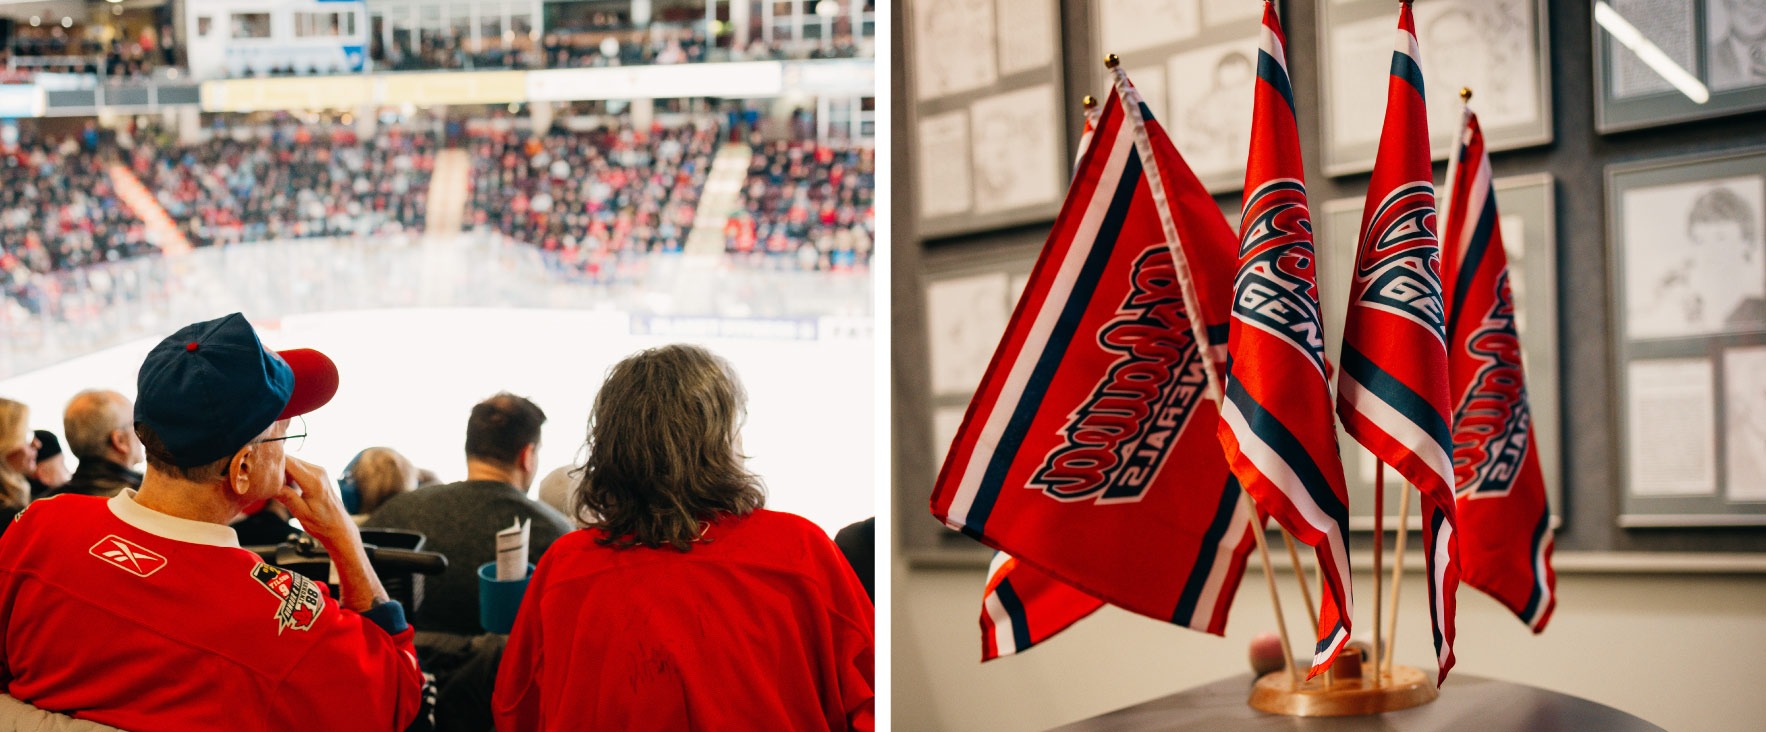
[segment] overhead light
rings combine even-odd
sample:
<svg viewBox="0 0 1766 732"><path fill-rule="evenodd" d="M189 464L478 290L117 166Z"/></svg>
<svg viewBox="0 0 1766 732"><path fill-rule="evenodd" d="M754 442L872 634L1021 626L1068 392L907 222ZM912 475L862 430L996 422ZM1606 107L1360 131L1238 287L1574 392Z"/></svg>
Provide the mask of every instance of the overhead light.
<svg viewBox="0 0 1766 732"><path fill-rule="evenodd" d="M29 23L30 22L31 27L40 27L41 21L40 16L31 16Z"/></svg>
<svg viewBox="0 0 1766 732"><path fill-rule="evenodd" d="M838 0L819 0L815 8L815 13L819 16L825 18L833 18L839 15L840 9Z"/></svg>
<svg viewBox="0 0 1766 732"><path fill-rule="evenodd" d="M122 0L106 0L109 2L113 4L120 4L124 1Z"/></svg>
<svg viewBox="0 0 1766 732"><path fill-rule="evenodd" d="M64 16L61 21L61 26L64 28L71 28L73 23L72 18L68 16Z"/></svg>
<svg viewBox="0 0 1766 732"><path fill-rule="evenodd" d="M1694 76L1676 63L1655 44L1647 39L1639 30L1606 2L1602 0L1595 4L1594 16L1597 22L1615 39L1635 53L1639 59L1688 98L1698 104L1706 104L1710 97L1708 89Z"/></svg>

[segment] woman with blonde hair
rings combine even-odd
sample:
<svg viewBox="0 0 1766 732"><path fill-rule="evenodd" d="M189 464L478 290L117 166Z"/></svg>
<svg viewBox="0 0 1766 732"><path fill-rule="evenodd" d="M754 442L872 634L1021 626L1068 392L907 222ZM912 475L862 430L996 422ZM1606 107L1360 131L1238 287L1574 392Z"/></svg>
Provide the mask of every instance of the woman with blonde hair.
<svg viewBox="0 0 1766 732"><path fill-rule="evenodd" d="M29 408L22 403L0 397L0 530L10 521L11 516L24 507L30 498L30 485L28 476L35 470L38 442L29 424Z"/></svg>
<svg viewBox="0 0 1766 732"><path fill-rule="evenodd" d="M339 481L344 490L345 502L360 523L389 499L398 494L415 490L418 486L418 470L409 459L390 447L371 447L360 452L345 469ZM350 506L350 496L353 488L356 505Z"/></svg>
<svg viewBox="0 0 1766 732"><path fill-rule="evenodd" d="M498 730L870 729L873 725L873 608L862 587L823 529L796 515L767 510L760 478L747 471L739 433L747 397L728 362L696 346L674 345L640 352L613 366L595 400L588 427L588 457L573 502L584 527L554 542L532 577L501 664L493 703Z"/></svg>

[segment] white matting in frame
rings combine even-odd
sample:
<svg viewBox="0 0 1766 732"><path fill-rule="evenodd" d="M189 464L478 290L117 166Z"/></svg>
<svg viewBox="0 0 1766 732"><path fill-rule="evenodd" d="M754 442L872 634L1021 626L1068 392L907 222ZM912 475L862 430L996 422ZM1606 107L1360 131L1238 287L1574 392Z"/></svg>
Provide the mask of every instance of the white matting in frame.
<svg viewBox="0 0 1766 732"><path fill-rule="evenodd" d="M935 99L960 92L978 90L994 84L999 75L995 60L995 0L915 0L909 9L912 21L916 97L921 100Z"/></svg>
<svg viewBox="0 0 1766 732"><path fill-rule="evenodd" d="M1412 6L1422 63L1432 154L1436 160L1447 158L1459 124L1460 88L1473 89L1472 109L1478 113L1491 152L1549 143L1552 138L1549 74L1546 13L1542 0L1418 0ZM1324 171L1333 177L1372 170L1383 125L1393 52L1397 36L1398 4L1382 0L1352 0L1320 4L1319 43L1327 51L1320 60L1323 81Z"/></svg>
<svg viewBox="0 0 1766 732"><path fill-rule="evenodd" d="M930 281L927 287L926 298L932 389L934 396L969 394L976 388L1005 330L1009 317L1008 304L1010 300L1008 275L1004 271Z"/></svg>
<svg viewBox="0 0 1766 732"><path fill-rule="evenodd" d="M1494 179L1499 225L1509 265L1509 285L1516 302L1516 327L1522 343L1523 368L1539 458L1554 526L1562 521L1562 436L1560 406L1555 200L1555 183L1548 173ZM1340 353L1347 296L1364 199L1359 197L1331 200L1320 207L1314 225L1319 263L1321 308L1324 312L1327 354ZM1372 454L1339 428L1339 437L1350 498L1352 530L1363 531L1373 529L1372 501L1376 462ZM1394 527L1399 506L1393 486L1404 484L1394 471L1387 470L1386 526ZM1413 508L1409 524L1414 530L1421 527L1420 512Z"/></svg>
<svg viewBox="0 0 1766 732"><path fill-rule="evenodd" d="M1717 484L1715 450L1715 379L1708 359L1653 359L1630 361L1625 374L1627 397L1624 417L1627 428L1625 452L1629 496L1698 496L1715 494Z"/></svg>
<svg viewBox="0 0 1766 732"><path fill-rule="evenodd" d="M975 211L979 214L999 213L1030 207L1047 207L1052 218L1054 204L1059 204L1064 182L1064 152L1067 146L1062 134L1061 115L1054 86L1044 84L977 100L971 107L971 146L973 166Z"/></svg>
<svg viewBox="0 0 1766 732"><path fill-rule="evenodd" d="M1726 497L1732 501L1766 501L1766 345L1727 349L1724 353L1723 367L1725 378L1724 403L1726 410L1724 438L1726 449L1725 471Z"/></svg>
<svg viewBox="0 0 1766 732"><path fill-rule="evenodd" d="M969 160L969 123L967 110L959 110L921 118L918 123L918 155L920 216L927 218L965 213L973 207L971 195L972 187Z"/></svg>
<svg viewBox="0 0 1766 732"><path fill-rule="evenodd" d="M996 14L999 75L1003 77L1044 68L1058 60L1057 7L1053 0L1001 0Z"/></svg>
<svg viewBox="0 0 1766 732"><path fill-rule="evenodd" d="M1194 0L1099 0L1097 16L1104 53L1123 54L1195 36L1200 30L1199 4Z"/></svg>

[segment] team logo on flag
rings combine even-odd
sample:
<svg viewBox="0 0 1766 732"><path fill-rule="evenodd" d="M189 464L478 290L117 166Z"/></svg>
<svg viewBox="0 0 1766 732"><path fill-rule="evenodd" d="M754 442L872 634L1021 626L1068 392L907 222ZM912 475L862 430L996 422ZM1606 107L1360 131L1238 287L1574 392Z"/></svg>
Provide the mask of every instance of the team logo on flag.
<svg viewBox="0 0 1766 732"><path fill-rule="evenodd" d="M1466 337L1463 353L1478 366L1455 414L1453 440L1457 496L1475 498L1506 497L1519 477L1531 442L1531 422L1526 398L1519 343L1514 334L1514 308L1506 270L1498 273L1495 303L1480 328Z"/></svg>
<svg viewBox="0 0 1766 732"><path fill-rule="evenodd" d="M1066 428L1064 444L1054 449L1029 483L1059 501L1078 501L1095 497L1097 503L1135 502L1142 499L1165 456L1187 424L1206 385L1206 376L1196 350L1173 260L1163 242L1149 246L1134 263L1131 290L1116 315L1096 335L1101 349L1119 356L1089 398L1075 410Z"/></svg>
<svg viewBox="0 0 1766 732"><path fill-rule="evenodd" d="M1233 311L1246 322L1287 341L1308 357L1323 374L1324 344L1319 327L1318 294L1312 271L1311 226L1303 183L1286 178L1263 184L1246 199L1241 257L1248 255L1235 283L1237 291Z"/></svg>
<svg viewBox="0 0 1766 732"><path fill-rule="evenodd" d="M103 560L110 564L143 578L149 577L165 567L167 563L166 558L137 544L113 535L107 535L88 550L90 554Z"/></svg>
<svg viewBox="0 0 1766 732"><path fill-rule="evenodd" d="M280 600L275 616L278 623L278 635L289 629L306 631L312 628L324 609L324 597L314 582L304 576L259 562L251 571L251 576Z"/></svg>
<svg viewBox="0 0 1766 732"><path fill-rule="evenodd" d="M1396 188L1383 199L1372 215L1363 238L1369 250L1357 263L1357 279L1366 285L1362 302L1414 321L1445 341L1438 247L1435 232L1436 215L1433 185L1426 181L1418 181Z"/></svg>

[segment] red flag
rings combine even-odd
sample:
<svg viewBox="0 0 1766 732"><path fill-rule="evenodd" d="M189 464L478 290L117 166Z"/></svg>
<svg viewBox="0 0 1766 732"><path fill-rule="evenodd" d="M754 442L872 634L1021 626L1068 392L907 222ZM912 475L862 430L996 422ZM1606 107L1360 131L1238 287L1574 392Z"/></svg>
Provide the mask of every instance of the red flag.
<svg viewBox="0 0 1766 732"><path fill-rule="evenodd" d="M1246 515L1214 434L1217 409L1206 397L1207 373L1185 298L1155 194L1174 206L1200 199L1206 207L1177 209L1172 228L1186 240L1185 248L1231 247L1232 233L1224 218L1156 125L1137 128L1123 99L1149 116L1127 83L1103 101L1094 131L1059 216L942 469L930 506L940 521L1016 558L1012 581L1028 568L1125 609L1198 630L1221 635L1252 541ZM1152 160L1161 176L1146 172L1145 160Z"/></svg>
<svg viewBox="0 0 1766 732"><path fill-rule="evenodd" d="M996 552L988 572L981 617L983 662L1020 652L1058 633L1102 607L1103 601L1063 583L1034 567L1021 564L1004 552Z"/></svg>
<svg viewBox="0 0 1766 732"><path fill-rule="evenodd" d="M1340 361L1337 410L1347 432L1421 491L1427 573L1440 683L1453 665L1455 596L1459 580L1455 531L1447 366L1434 193L1420 58L1409 3L1401 4L1384 127L1363 214Z"/></svg>
<svg viewBox="0 0 1766 732"><path fill-rule="evenodd" d="M1267 513L1301 541L1314 547L1324 582L1317 643L1309 678L1326 670L1349 638L1352 607L1347 541L1348 503L1331 410L1318 301L1316 264L1292 94L1285 57L1285 41L1272 5L1266 5L1260 49L1253 121L1229 340L1230 363L1219 433L1234 474Z"/></svg>
<svg viewBox="0 0 1766 732"><path fill-rule="evenodd" d="M1493 596L1536 633L1543 630L1556 606L1555 575L1550 562L1554 541L1525 384L1520 343L1515 324L1516 304L1508 284L1507 258L1501 237L1490 163L1476 116L1468 108L1464 116L1464 129L1450 162L1448 203L1444 208L1442 279L1447 310L1447 334L1450 393L1453 401L1453 455L1461 569L1465 582Z"/></svg>

